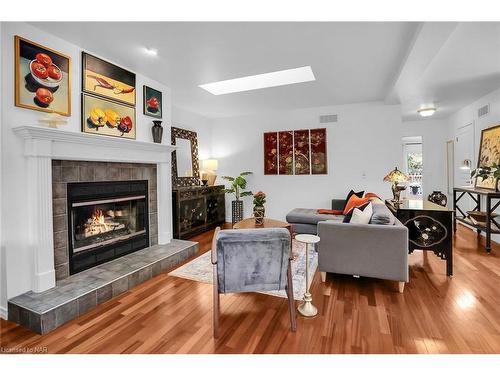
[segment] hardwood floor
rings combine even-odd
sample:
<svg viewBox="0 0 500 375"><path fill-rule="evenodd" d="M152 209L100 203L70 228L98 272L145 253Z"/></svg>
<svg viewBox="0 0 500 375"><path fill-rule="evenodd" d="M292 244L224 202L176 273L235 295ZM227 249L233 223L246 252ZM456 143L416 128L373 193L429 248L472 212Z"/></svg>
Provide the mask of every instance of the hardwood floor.
<svg viewBox="0 0 500 375"><path fill-rule="evenodd" d="M399 294L394 283L367 278L355 279L351 277L328 274L325 284L321 283L318 271L311 286L314 302L320 312L316 318L309 319L299 316L297 333L290 332L286 299L253 293L221 296L221 316L220 339L212 339L211 322L211 285L177 278L163 274L98 307L81 317L44 336L39 336L18 325L2 320L0 330L0 345L5 353L5 348L46 348L49 353L500 353L500 246L495 244L490 255L485 253L483 241L473 232L459 225L454 248L454 277L450 279L445 276L445 263L431 253L416 252L410 256L410 283L406 285L404 294ZM210 249L211 234L207 233L193 239L200 242L200 253Z"/></svg>

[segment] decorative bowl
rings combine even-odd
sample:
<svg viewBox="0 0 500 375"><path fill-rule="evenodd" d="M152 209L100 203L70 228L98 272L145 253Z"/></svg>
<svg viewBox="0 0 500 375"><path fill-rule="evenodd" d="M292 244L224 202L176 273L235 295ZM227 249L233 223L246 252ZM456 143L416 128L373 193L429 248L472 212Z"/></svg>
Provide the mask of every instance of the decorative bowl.
<svg viewBox="0 0 500 375"><path fill-rule="evenodd" d="M53 64L52 65L56 66L61 72L61 78L58 80L54 80L53 78L49 77L45 79L38 78L33 72L32 64L37 61L33 59L30 63L30 69L31 77L39 84L44 87L49 88L57 88L60 84L62 80L63 76L62 72L57 65Z"/></svg>

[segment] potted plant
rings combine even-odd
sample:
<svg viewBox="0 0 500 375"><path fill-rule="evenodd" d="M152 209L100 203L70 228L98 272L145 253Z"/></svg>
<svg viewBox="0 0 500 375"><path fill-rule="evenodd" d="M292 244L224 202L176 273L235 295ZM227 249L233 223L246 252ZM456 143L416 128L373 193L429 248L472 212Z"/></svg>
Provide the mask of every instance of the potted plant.
<svg viewBox="0 0 500 375"><path fill-rule="evenodd" d="M224 189L224 192L234 194L235 198L232 202L232 224L241 221L243 218L243 201L239 198L252 195L252 191L241 191L246 189L247 182L245 176L251 175L253 172L241 172L237 177L225 176L221 177L225 180L229 181L231 184L230 188Z"/></svg>
<svg viewBox="0 0 500 375"><path fill-rule="evenodd" d="M253 203L254 205L254 209L253 209L255 221L256 225L263 225L264 221L265 212L265 208L264 205L266 201L266 195L264 192L260 191L253 195L255 196L254 197Z"/></svg>
<svg viewBox="0 0 500 375"><path fill-rule="evenodd" d="M500 178L500 165L493 162L492 166L484 167L478 167L478 168L471 171L471 178L481 178L482 180L483 181L489 178L493 178L495 181L495 190L499 191L498 182Z"/></svg>

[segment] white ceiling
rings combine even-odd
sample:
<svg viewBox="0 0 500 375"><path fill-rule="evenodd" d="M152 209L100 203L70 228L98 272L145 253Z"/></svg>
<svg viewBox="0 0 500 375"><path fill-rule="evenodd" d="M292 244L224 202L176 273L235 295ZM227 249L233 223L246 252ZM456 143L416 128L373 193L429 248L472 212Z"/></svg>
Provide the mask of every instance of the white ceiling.
<svg viewBox="0 0 500 375"><path fill-rule="evenodd" d="M444 118L484 95L500 87L500 23L425 23L417 31L414 44L409 48L407 59L403 61L402 68L392 89L386 98L386 102L402 104L403 119L412 120L421 118L417 115L416 110L421 104L434 103L438 110L432 118Z"/></svg>
<svg viewBox="0 0 500 375"><path fill-rule="evenodd" d="M342 23L336 22L322 23L258 22L214 23L146 23L134 22L114 23L104 29L101 23L43 22L34 25L108 59L159 81L172 88L173 104L211 118L233 116L265 111L280 110L382 100L388 103L402 103L403 119L416 119L416 109L424 102L435 101L439 110L433 118L446 116L500 86L500 23ZM199 84L286 69L300 67L310 65L316 77L314 82L215 96L198 87ZM143 52L144 46L158 49L158 57L148 56Z"/></svg>

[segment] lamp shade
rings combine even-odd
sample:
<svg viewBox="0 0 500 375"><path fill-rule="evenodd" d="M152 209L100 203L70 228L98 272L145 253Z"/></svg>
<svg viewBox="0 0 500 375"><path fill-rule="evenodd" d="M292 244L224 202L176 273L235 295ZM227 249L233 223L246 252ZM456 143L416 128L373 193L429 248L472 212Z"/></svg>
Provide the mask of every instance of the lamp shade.
<svg viewBox="0 0 500 375"><path fill-rule="evenodd" d="M385 176L383 180L388 182L395 183L402 183L408 181L409 177L395 167L395 169L391 171Z"/></svg>
<svg viewBox="0 0 500 375"><path fill-rule="evenodd" d="M207 160L203 160L203 169L205 170L216 171L218 168L218 160L214 159L205 159Z"/></svg>

